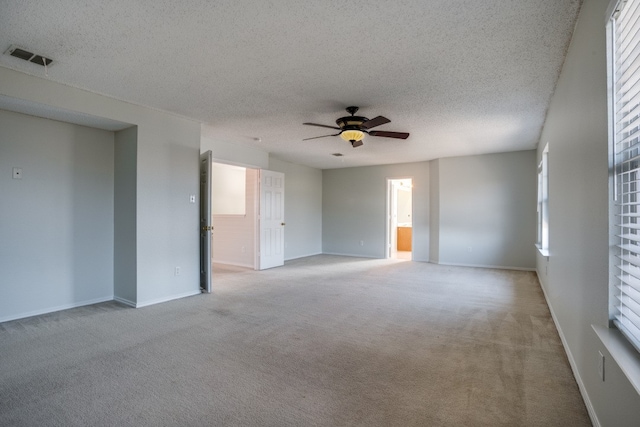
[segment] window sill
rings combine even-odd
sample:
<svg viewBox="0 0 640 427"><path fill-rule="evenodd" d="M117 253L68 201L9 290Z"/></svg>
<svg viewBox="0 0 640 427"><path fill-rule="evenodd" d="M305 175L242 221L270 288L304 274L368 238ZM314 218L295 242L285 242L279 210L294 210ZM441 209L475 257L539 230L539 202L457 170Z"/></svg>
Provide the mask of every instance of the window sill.
<svg viewBox="0 0 640 427"><path fill-rule="evenodd" d="M609 352L613 358L634 388L640 395L640 354L616 328L609 328L601 326L591 325L605 347ZM605 382L606 380L606 372L605 374Z"/></svg>
<svg viewBox="0 0 640 427"><path fill-rule="evenodd" d="M545 257L549 257L549 251L548 249L544 249L539 245L537 244L535 245L538 251L541 255Z"/></svg>

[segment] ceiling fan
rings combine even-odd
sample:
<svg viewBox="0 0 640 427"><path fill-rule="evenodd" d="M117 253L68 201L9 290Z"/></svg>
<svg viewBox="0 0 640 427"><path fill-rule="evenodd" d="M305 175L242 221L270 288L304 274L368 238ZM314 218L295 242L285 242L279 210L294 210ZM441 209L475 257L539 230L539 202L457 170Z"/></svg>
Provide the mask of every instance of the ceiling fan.
<svg viewBox="0 0 640 427"><path fill-rule="evenodd" d="M350 142L354 148L364 145L362 140L366 134L373 136L401 139L407 139L410 133L369 130L373 128L390 122L390 120L382 116L378 116L370 120L368 118L354 115L360 107L352 106L345 109L351 116L342 117L336 120L338 127L313 123L302 123L305 125L315 126L339 130L340 132L334 134L302 139L307 140L322 138L332 136L339 136L346 141Z"/></svg>

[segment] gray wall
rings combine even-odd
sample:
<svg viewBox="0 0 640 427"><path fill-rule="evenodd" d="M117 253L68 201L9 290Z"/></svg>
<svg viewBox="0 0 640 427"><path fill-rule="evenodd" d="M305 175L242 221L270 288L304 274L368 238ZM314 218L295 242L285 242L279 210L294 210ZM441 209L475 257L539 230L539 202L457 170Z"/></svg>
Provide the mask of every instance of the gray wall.
<svg viewBox="0 0 640 427"><path fill-rule="evenodd" d="M429 262L437 263L439 259L439 240L440 204L439 186L440 188L439 176L440 160L435 160L430 162L430 219L429 223L430 231L430 255Z"/></svg>
<svg viewBox="0 0 640 427"><path fill-rule="evenodd" d="M413 259L417 261L429 261L429 162L415 163L323 170L322 195L322 238L323 252L327 253L379 258L385 258L385 238L387 219L387 178L413 178ZM360 240L364 243L361 247Z"/></svg>
<svg viewBox="0 0 640 427"><path fill-rule="evenodd" d="M137 151L137 126L132 127L115 133L115 145L114 154L115 160L114 209L114 298L134 306L137 299L137 275L136 264L137 253L136 202L137 198L136 185Z"/></svg>
<svg viewBox="0 0 640 427"><path fill-rule="evenodd" d="M608 1L585 0L540 139L538 159L545 144L549 142L549 260L539 255L537 263L538 273L582 391L602 426L637 426L640 419L640 398L590 325L608 326L608 161L606 53L605 12ZM605 355L605 382L598 379L597 368L599 350ZM632 352L632 355L639 364L640 355Z"/></svg>
<svg viewBox="0 0 640 427"><path fill-rule="evenodd" d="M203 135L201 138L201 143L200 148L202 153L211 150L214 162L218 161L222 163L238 165L258 169L269 169L269 154L261 150L245 146L238 143L235 144L217 139L214 140ZM208 126L202 125L203 132L206 132Z"/></svg>
<svg viewBox="0 0 640 427"><path fill-rule="evenodd" d="M114 243L114 133L0 110L0 193L2 197L0 212L0 321L106 300L113 299ZM23 171L22 179L12 179L12 167L20 167Z"/></svg>
<svg viewBox="0 0 640 427"><path fill-rule="evenodd" d="M199 204L199 123L192 122L169 115L165 120L159 115L143 125L138 124L137 201L137 306L156 303L199 293ZM180 267L182 273L178 276L174 275L174 267ZM196 203L189 203L190 195L196 195Z"/></svg>
<svg viewBox="0 0 640 427"><path fill-rule="evenodd" d="M535 268L536 174L535 151L439 159L431 162L323 170L323 252L367 257L384 258L386 223L386 178L413 177L413 260L449 264L530 269Z"/></svg>
<svg viewBox="0 0 640 427"><path fill-rule="evenodd" d="M285 173L285 260L293 259L322 253L322 171L314 168L290 163L271 157L269 161L269 170Z"/></svg>
<svg viewBox="0 0 640 427"><path fill-rule="evenodd" d="M136 172L136 284L136 306L141 306L199 293L199 232L198 203L189 203L189 195L199 195L198 177L200 142L200 123L170 114L127 103L0 67L0 94L53 108L95 116L137 125ZM175 266L182 268L179 276L174 275ZM19 136L19 141L27 140L27 136ZM37 143L45 146L45 140L41 139Z"/></svg>
<svg viewBox="0 0 640 427"><path fill-rule="evenodd" d="M488 266L529 269L535 268L536 209L536 185L537 179L536 152L528 151L438 159L438 200L437 204L439 220L438 235L438 254L431 257L440 264L456 264L474 266Z"/></svg>

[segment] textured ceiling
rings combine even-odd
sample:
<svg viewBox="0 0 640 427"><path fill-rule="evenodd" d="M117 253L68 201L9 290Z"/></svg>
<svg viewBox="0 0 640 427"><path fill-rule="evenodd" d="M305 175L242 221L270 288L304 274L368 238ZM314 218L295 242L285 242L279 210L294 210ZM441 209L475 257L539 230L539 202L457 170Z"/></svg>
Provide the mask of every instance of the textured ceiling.
<svg viewBox="0 0 640 427"><path fill-rule="evenodd" d="M82 1L0 0L0 51L14 44L54 59L46 78L43 67L0 54L0 65L137 104L154 107L204 122L203 137L260 148L288 161L324 168L417 161L452 156L533 149L537 144L544 118L571 36L581 1L577 0L439 0L358 1L318 0L314 1L196 0L173 1L165 0L88 0ZM392 122L375 129L412 133L406 141L367 136L364 146L354 149L337 136L303 142L303 138L333 133L328 129L303 126L303 121L333 125L349 104L362 107L358 114L371 118L383 114ZM344 157L330 156L339 151Z"/></svg>

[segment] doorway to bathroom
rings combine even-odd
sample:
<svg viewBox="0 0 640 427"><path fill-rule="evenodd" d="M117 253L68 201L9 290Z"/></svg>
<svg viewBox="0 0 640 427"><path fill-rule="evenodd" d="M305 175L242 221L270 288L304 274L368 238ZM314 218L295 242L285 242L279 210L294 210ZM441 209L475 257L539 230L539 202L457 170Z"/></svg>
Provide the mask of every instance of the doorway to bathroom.
<svg viewBox="0 0 640 427"><path fill-rule="evenodd" d="M412 178L397 178L393 179L389 178L387 181L387 229L386 250L387 258L408 260L412 259L412 240L413 235L412 230L413 220L412 197Z"/></svg>

